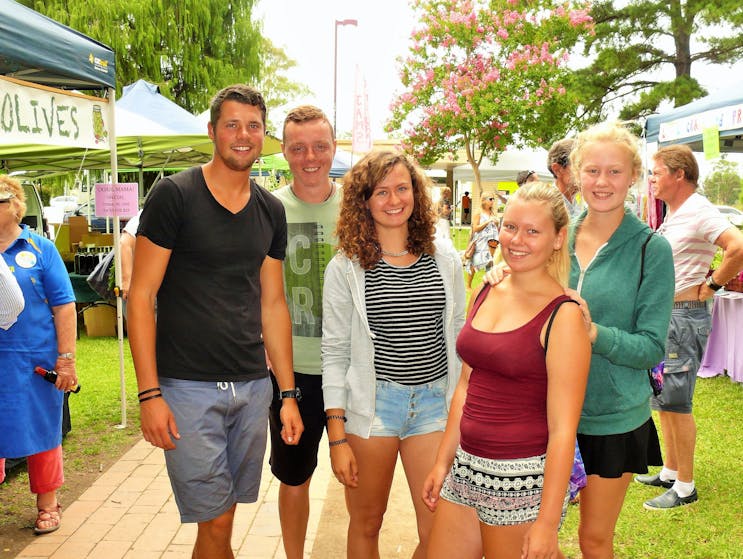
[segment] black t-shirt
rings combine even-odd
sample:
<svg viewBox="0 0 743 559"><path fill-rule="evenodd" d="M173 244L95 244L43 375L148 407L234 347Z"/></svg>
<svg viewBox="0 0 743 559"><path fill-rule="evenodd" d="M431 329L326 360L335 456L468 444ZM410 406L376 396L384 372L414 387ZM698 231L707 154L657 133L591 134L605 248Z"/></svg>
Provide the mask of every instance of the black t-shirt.
<svg viewBox="0 0 743 559"><path fill-rule="evenodd" d="M172 251L162 284L158 293L156 351L159 376L198 381L232 381L249 380L266 376L267 371L261 332L260 269L266 255L283 261L285 255L287 231L284 207L275 197L252 181L249 203L235 215L218 203L207 187L201 168L196 167L162 179L149 195L142 213L138 233L157 245Z"/></svg>

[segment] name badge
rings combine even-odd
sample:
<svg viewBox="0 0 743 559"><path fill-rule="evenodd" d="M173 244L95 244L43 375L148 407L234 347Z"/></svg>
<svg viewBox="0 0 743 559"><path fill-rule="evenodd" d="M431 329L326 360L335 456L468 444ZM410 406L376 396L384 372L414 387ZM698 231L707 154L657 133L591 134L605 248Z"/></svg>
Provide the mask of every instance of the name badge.
<svg viewBox="0 0 743 559"><path fill-rule="evenodd" d="M15 261L18 266L26 269L31 268L37 263L37 258L35 254L29 251L22 251L17 253L15 257Z"/></svg>

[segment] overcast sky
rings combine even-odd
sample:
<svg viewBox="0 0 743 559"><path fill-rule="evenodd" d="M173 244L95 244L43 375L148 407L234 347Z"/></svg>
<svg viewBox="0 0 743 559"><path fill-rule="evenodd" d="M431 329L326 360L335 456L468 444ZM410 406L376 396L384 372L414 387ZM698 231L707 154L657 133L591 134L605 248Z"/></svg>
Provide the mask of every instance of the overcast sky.
<svg viewBox="0 0 743 559"><path fill-rule="evenodd" d="M333 84L335 20L356 19L359 25L337 26L337 124L339 135L351 131L355 72L357 64L367 82L373 138L384 138L383 125L389 113L388 109L395 92L401 90L395 58L406 52L408 40L413 27L412 15L405 0L327 0L308 2L297 0L260 0L256 13L264 18L264 33L275 45L283 47L288 56L297 62L297 67L289 74L292 79L304 83L314 92L314 96L297 100L294 104L305 102L316 104L326 112L332 120L333 108ZM271 115L274 122L283 120L283 115Z"/></svg>

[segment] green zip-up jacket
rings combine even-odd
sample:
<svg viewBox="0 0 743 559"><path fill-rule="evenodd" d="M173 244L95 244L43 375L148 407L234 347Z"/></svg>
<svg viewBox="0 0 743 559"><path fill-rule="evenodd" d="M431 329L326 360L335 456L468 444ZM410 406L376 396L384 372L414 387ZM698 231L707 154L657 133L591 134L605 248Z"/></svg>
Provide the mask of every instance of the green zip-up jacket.
<svg viewBox="0 0 743 559"><path fill-rule="evenodd" d="M658 235L653 235L646 247L643 276L640 280L642 247L652 230L626 208L624 219L609 240L597 252L589 264L582 270L575 254L575 235L586 215L585 210L570 229L569 248L571 259L570 287L577 290L587 302L592 319L597 327L597 336L593 345L589 378L578 433L590 435L605 435L629 432L644 424L651 415L649 401L651 391L646 370L663 360L674 295L674 266L670 243Z"/></svg>

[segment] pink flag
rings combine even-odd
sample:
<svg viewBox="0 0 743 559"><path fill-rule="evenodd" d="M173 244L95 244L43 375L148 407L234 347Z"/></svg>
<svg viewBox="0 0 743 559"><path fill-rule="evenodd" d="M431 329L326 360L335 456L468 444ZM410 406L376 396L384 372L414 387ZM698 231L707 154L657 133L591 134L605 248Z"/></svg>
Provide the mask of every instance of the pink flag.
<svg viewBox="0 0 743 559"><path fill-rule="evenodd" d="M354 153L367 152L371 151L372 145L366 81L361 72L358 66L356 66L354 105L353 134L352 139L352 150Z"/></svg>

